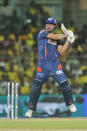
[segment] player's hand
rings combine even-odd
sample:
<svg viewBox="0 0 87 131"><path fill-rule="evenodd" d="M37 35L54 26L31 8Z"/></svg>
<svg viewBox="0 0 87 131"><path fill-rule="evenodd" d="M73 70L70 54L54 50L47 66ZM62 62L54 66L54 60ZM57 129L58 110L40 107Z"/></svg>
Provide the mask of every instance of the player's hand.
<svg viewBox="0 0 87 131"><path fill-rule="evenodd" d="M66 41L70 43L73 43L75 39L74 33L70 30L67 30L63 23L61 23L61 29L64 34L67 35L67 40Z"/></svg>
<svg viewBox="0 0 87 131"><path fill-rule="evenodd" d="M67 33L67 40L69 43L73 43L75 39L74 33L70 30L68 30Z"/></svg>

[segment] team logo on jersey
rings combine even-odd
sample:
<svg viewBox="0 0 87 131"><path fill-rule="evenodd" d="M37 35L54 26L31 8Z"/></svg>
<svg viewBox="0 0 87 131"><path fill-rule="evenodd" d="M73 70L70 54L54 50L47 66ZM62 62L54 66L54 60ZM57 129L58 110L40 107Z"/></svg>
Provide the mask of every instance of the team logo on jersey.
<svg viewBox="0 0 87 131"><path fill-rule="evenodd" d="M57 72L56 70L56 74L62 74L63 73L62 70L58 70Z"/></svg>

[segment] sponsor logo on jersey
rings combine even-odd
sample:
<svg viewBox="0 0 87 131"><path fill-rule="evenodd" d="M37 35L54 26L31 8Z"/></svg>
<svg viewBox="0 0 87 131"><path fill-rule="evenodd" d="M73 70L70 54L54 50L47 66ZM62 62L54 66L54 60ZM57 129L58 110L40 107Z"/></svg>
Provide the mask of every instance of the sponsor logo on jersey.
<svg viewBox="0 0 87 131"><path fill-rule="evenodd" d="M48 43L55 45L57 45L57 42L55 40L49 39L48 38Z"/></svg>
<svg viewBox="0 0 87 131"><path fill-rule="evenodd" d="M58 70L57 72L56 70L56 74L62 74L64 72L62 70Z"/></svg>

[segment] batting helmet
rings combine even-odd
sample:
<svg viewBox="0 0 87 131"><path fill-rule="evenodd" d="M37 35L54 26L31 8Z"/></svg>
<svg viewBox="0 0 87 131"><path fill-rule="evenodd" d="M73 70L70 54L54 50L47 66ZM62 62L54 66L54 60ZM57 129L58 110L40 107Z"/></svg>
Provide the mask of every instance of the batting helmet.
<svg viewBox="0 0 87 131"><path fill-rule="evenodd" d="M47 18L45 22L46 24L50 23L56 25L57 25L57 21L56 18L52 17L48 17L50 18Z"/></svg>

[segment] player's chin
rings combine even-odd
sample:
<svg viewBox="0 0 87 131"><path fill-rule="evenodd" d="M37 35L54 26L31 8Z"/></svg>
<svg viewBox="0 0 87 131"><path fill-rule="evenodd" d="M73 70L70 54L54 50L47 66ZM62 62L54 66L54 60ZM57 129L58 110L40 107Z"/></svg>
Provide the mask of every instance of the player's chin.
<svg viewBox="0 0 87 131"><path fill-rule="evenodd" d="M52 31L52 30L48 28L47 30L48 32Z"/></svg>

